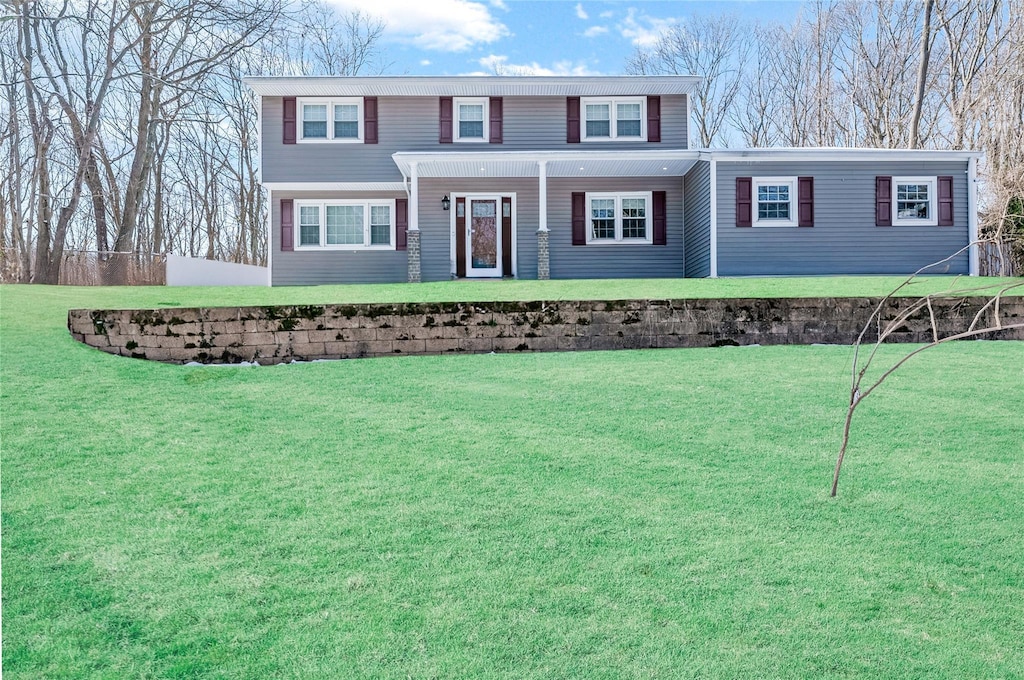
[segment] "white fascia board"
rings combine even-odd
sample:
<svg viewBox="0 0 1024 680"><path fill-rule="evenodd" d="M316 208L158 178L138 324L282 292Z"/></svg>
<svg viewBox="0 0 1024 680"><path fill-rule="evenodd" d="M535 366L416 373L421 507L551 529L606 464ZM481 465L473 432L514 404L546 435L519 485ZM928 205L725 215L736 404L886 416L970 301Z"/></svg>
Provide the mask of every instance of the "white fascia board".
<svg viewBox="0 0 1024 680"><path fill-rule="evenodd" d="M516 76L365 76L345 77L249 76L242 79L246 85L262 96L502 96L606 96L612 94L625 96L689 94L700 80L697 76L680 75L676 76Z"/></svg>
<svg viewBox="0 0 1024 680"><path fill-rule="evenodd" d="M517 151L495 152L434 152L430 153L398 152L391 156L403 175L408 175L412 163L418 163L422 176L428 176L431 166L444 167L443 173L455 172L456 166L464 165L466 169L457 176L521 176L538 177L540 162L548 164L549 176L562 176L549 171L553 163L578 163L584 167L593 166L595 171L589 176L615 176L615 169L618 164L637 163L652 163L651 175L670 167L673 175L685 173L698 159L697 152L682 150L586 150L581 151Z"/></svg>
<svg viewBox="0 0 1024 680"><path fill-rule="evenodd" d="M406 186L404 182L264 182L263 186L274 191L385 191L406 192Z"/></svg>
<svg viewBox="0 0 1024 680"><path fill-rule="evenodd" d="M724 161L764 162L793 161L936 161L961 160L966 161L983 157L983 153L979 151L949 150L891 149L853 148L756 148L752 149L701 149L702 158Z"/></svg>

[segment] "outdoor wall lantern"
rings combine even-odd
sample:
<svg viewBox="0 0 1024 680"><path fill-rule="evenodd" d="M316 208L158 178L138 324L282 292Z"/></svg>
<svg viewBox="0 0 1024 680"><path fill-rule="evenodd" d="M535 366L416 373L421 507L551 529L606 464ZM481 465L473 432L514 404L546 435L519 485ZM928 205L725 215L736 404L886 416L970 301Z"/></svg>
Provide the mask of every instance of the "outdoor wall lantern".
<svg viewBox="0 0 1024 680"><path fill-rule="evenodd" d="M448 195L445 195L441 200L441 204L444 211L450 210L451 202Z"/></svg>

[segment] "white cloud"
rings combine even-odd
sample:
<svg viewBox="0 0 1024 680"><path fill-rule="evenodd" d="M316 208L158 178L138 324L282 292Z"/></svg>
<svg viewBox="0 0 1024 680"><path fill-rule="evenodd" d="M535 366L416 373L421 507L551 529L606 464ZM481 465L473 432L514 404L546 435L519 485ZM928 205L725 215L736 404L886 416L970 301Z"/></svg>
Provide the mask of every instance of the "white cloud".
<svg viewBox="0 0 1024 680"><path fill-rule="evenodd" d="M507 5L504 0L489 0L491 5L496 8L507 12L509 9Z"/></svg>
<svg viewBox="0 0 1024 680"><path fill-rule="evenodd" d="M622 36L631 41L636 47L647 48L653 47L658 41L676 21L674 18L657 18L644 14L640 16L634 8L630 8L625 18L619 28Z"/></svg>
<svg viewBox="0 0 1024 680"><path fill-rule="evenodd" d="M549 66L543 66L537 62L518 64L509 63L507 55L496 55L492 54L478 60L478 64L487 71L477 71L462 75L492 75L496 74L514 76L585 76L600 75L599 72L591 70L584 61L563 60L554 62Z"/></svg>
<svg viewBox="0 0 1024 680"><path fill-rule="evenodd" d="M614 15L614 11L609 10L600 13L599 18L607 19L613 17Z"/></svg>
<svg viewBox="0 0 1024 680"><path fill-rule="evenodd" d="M397 41L411 44L422 49L449 52L465 51L476 45L491 43L511 35L509 29L492 15L489 7L485 3L470 0L374 0L328 0L332 5L344 11L359 10L385 21L387 25L385 35Z"/></svg>
<svg viewBox="0 0 1024 680"><path fill-rule="evenodd" d="M584 37L591 38L607 33L609 29L604 26L595 25L597 26L592 26L585 30L583 34Z"/></svg>
<svg viewBox="0 0 1024 680"><path fill-rule="evenodd" d="M423 59L418 63L422 66L429 66L432 64L431 60L427 59Z"/></svg>
<svg viewBox="0 0 1024 680"><path fill-rule="evenodd" d="M584 9L582 3L577 3L575 10L577 17L582 20L587 20L589 17L587 13Z"/></svg>

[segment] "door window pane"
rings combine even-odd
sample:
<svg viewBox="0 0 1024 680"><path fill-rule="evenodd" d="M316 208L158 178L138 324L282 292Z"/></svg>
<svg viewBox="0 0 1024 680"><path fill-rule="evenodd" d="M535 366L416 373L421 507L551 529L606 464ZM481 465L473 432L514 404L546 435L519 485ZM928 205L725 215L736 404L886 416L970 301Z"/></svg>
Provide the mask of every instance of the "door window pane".
<svg viewBox="0 0 1024 680"><path fill-rule="evenodd" d="M327 138L327 104L307 104L303 106L303 138Z"/></svg>
<svg viewBox="0 0 1024 680"><path fill-rule="evenodd" d="M326 241L327 245L362 245L364 241L364 217L363 206L326 206L326 228L327 232Z"/></svg>
<svg viewBox="0 0 1024 680"><path fill-rule="evenodd" d="M496 268L498 264L498 247L497 214L496 201L492 200L477 201L473 200L471 211L472 217L471 240L471 262L473 268Z"/></svg>

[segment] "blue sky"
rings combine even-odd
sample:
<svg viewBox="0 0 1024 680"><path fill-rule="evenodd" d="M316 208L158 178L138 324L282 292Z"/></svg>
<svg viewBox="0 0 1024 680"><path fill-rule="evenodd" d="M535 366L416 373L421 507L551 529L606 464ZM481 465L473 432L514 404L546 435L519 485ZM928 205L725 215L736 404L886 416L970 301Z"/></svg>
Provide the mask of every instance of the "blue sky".
<svg viewBox="0 0 1024 680"><path fill-rule="evenodd" d="M698 14L730 14L756 21L789 23L795 18L802 3L798 1L745 0L741 1L636 1L504 0L327 0L343 11L357 9L383 19L387 24L385 47L389 73L418 75L493 74L495 64L537 75L610 75L622 73L627 58L637 46L650 45L672 20Z"/></svg>

